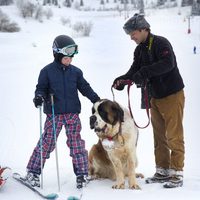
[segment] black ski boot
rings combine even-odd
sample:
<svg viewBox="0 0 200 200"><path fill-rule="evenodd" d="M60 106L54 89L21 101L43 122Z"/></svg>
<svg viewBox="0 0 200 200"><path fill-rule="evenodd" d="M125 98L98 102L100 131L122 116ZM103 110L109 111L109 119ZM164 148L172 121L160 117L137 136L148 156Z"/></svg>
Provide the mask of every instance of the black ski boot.
<svg viewBox="0 0 200 200"><path fill-rule="evenodd" d="M183 185L183 171L178 171L171 169L171 173L170 171L171 176L169 180L162 186L165 188L171 188L182 187Z"/></svg>
<svg viewBox="0 0 200 200"><path fill-rule="evenodd" d="M25 177L26 182L28 183L33 187L40 187L40 180L39 175L31 172L28 172L26 176Z"/></svg>
<svg viewBox="0 0 200 200"><path fill-rule="evenodd" d="M156 183L163 183L169 181L170 178L169 169L158 168L157 167L156 172L153 176L146 179L145 181L147 184Z"/></svg>
<svg viewBox="0 0 200 200"><path fill-rule="evenodd" d="M86 186L89 181L85 175L79 175L76 177L77 189L81 189L81 188Z"/></svg>

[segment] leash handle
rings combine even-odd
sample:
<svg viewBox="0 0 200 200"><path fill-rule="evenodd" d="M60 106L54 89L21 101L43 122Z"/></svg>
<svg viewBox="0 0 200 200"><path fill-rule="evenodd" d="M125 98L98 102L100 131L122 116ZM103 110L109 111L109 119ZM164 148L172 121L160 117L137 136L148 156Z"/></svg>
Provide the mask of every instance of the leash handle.
<svg viewBox="0 0 200 200"><path fill-rule="evenodd" d="M131 80L129 79L125 79L127 80L119 80L120 83L126 85L128 85L129 90L131 89L129 87L135 83ZM115 101L115 97L113 89L114 87L114 83L111 87L111 91L113 96L113 101Z"/></svg>
<svg viewBox="0 0 200 200"><path fill-rule="evenodd" d="M147 125L143 126L143 127L138 125L134 119L133 117L130 101L130 87L135 83L131 80L120 80L120 83L124 83L122 84L129 86L127 87L128 101L128 106L130 114L137 128L143 129L147 127L148 127L148 126L150 123L150 116L149 111L148 98L147 83L146 81L144 89L145 95L145 103L146 111L148 119ZM115 98L113 89L114 85L111 86L111 90L113 97L113 101L115 101Z"/></svg>

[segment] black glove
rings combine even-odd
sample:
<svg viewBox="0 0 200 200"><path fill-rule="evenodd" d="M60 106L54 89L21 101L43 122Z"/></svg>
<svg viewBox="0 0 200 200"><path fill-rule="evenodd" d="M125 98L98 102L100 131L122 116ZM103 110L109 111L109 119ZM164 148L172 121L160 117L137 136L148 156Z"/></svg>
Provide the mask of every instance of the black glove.
<svg viewBox="0 0 200 200"><path fill-rule="evenodd" d="M125 75L121 76L115 79L112 86L116 89L119 90L123 90L126 84L124 81L125 80L125 76L123 76Z"/></svg>
<svg viewBox="0 0 200 200"><path fill-rule="evenodd" d="M135 73L132 77L133 82L137 85L142 85L144 82L144 78L140 72L139 71Z"/></svg>
<svg viewBox="0 0 200 200"><path fill-rule="evenodd" d="M44 101L43 97L41 96L36 96L33 100L35 107L38 108L40 106L42 106L42 104Z"/></svg>

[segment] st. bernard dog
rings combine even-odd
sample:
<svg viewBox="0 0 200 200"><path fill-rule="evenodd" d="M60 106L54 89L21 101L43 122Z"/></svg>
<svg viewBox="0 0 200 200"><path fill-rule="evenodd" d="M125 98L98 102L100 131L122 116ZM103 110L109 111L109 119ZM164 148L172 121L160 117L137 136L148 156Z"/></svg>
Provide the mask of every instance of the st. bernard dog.
<svg viewBox="0 0 200 200"><path fill-rule="evenodd" d="M129 189L140 189L136 181L136 176L135 169L137 165L136 150L136 145L138 130L134 123L134 122L130 115L128 110L124 108L117 103L106 99L102 99L97 102L93 105L92 111L92 115L90 118L90 128L94 130L99 138L98 144L93 145L89 153L89 174L94 178L108 178L112 180L116 180L116 183L111 187L117 189L125 189L125 176L129 177L128 178Z"/></svg>

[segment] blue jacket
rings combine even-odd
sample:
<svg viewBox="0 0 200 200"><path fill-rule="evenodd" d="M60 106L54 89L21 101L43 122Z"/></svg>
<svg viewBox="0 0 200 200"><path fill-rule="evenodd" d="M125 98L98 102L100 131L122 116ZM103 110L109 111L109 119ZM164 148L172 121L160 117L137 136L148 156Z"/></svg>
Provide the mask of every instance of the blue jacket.
<svg viewBox="0 0 200 200"><path fill-rule="evenodd" d="M38 79L38 83L36 87L35 96L42 96L44 99L44 113L48 114L52 114L51 99L51 93L54 97L54 110L55 114L77 113L81 113L81 105L78 94L78 90L83 96L86 96L93 104L100 99L90 86L90 84L84 79L82 71L78 68L72 65L67 66L67 67L55 61L54 61L43 68L40 72L39 78Z"/></svg>

